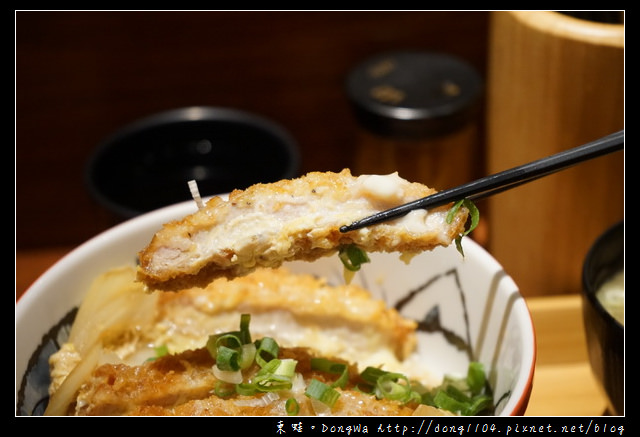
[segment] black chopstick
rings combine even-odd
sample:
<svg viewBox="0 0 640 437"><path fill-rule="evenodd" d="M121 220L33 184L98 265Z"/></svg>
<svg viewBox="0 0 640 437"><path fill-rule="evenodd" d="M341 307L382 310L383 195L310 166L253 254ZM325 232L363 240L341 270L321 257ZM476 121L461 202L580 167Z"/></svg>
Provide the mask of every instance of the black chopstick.
<svg viewBox="0 0 640 437"><path fill-rule="evenodd" d="M580 146L507 170L449 189L444 190L429 196L375 214L341 227L340 231L344 233L397 218L408 214L411 210L433 208L464 199L475 200L487 197L562 170L574 165L624 148L624 130L617 132Z"/></svg>

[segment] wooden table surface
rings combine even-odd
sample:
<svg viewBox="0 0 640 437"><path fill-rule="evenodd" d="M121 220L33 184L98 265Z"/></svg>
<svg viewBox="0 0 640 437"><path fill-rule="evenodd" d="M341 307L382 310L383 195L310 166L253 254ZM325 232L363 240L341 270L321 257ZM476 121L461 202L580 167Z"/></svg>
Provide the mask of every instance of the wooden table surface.
<svg viewBox="0 0 640 437"><path fill-rule="evenodd" d="M525 416L598 416L607 414L605 400L596 383L589 367L581 311L581 303L579 295L563 295L564 296L528 298L527 302L531 312L536 332L538 351L532 394ZM16 252L16 300L43 273L60 258L74 248L68 247L20 251Z"/></svg>

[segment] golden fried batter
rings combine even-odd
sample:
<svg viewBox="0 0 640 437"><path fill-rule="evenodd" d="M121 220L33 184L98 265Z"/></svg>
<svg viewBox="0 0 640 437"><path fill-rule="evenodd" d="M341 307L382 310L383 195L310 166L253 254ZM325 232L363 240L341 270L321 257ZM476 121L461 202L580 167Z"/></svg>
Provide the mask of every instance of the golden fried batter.
<svg viewBox="0 0 640 437"><path fill-rule="evenodd" d="M285 268L272 269L260 267L248 275L230 280L223 278L213 281L205 289L195 288L175 293L160 293L158 307L161 312L158 318L160 325L154 328L152 335L157 341L168 345L172 351L175 343L187 344L187 338L193 348L202 346L210 334L235 329L241 313L251 314L252 331L258 335L276 337L279 342L287 346L313 346L321 353L345 358L354 361L363 361L373 351L390 351L391 359L404 360L416 347L416 322L402 317L395 309L388 307L384 301L372 298L370 292L355 284L329 285L325 279L306 274L294 274ZM170 335L161 335L165 328Z"/></svg>
<svg viewBox="0 0 640 437"><path fill-rule="evenodd" d="M152 289L173 291L194 286L203 286L216 277L241 277L259 266L272 268L293 260L311 261L333 254L343 245L355 244L367 252L398 252L412 254L447 245L464 232L468 211L462 207L451 223L446 222L448 206L428 210L415 210L405 216L389 222L345 233L340 232L340 227L375 213L433 194L435 190L419 183L412 183L401 178L397 174L353 176L347 168L339 173L327 172L311 172L299 178L267 184L256 184L244 190L233 190L227 201L215 196L194 214L166 224L155 234L149 245L139 253L138 279Z"/></svg>
<svg viewBox="0 0 640 437"><path fill-rule="evenodd" d="M298 361L296 370L305 383L295 383L292 389L267 395L245 396L234 394L228 397L221 397L213 394L217 380L211 370L215 362L206 349L185 352L175 356L166 356L139 366L105 365L98 367L80 391L75 411L71 414L86 415L220 416L286 416L285 403L289 398L295 398L300 408L298 415L309 416L327 412L321 404L315 403L303 393L311 378L330 384L336 377L313 369L310 363L312 355L308 349L302 348L281 349L280 358L290 358ZM356 389L356 385L362 382L355 366L349 366L349 380L345 388L339 389L340 397L330 411L330 415L347 416L361 416L412 415L418 405L414 403L407 404L385 399L380 399Z"/></svg>
<svg viewBox="0 0 640 437"><path fill-rule="evenodd" d="M256 410L256 399L248 397L241 403L211 396L209 392L216 380L211 368L213 361L204 347L210 335L237 330L241 314L249 314L251 318L251 334L254 339L270 336L276 340L285 356L300 354L299 370L305 375L306 354L339 359L352 364L352 372L361 371L367 366L383 366L385 370L410 375L428 386L439 381L416 356L416 322L405 318L363 288L355 284L329 285L325 279L306 274L294 274L285 268L259 268L244 276L232 279L218 278L203 288L196 287L173 293L145 293L141 284L135 282L135 267L125 267L106 272L96 280L84 301L92 304L80 307L73 332L83 334L82 338L75 336L50 358L51 374L55 381L51 387L51 400L47 414L89 414L102 415L121 414L178 415L203 414L274 414L283 408L282 404L270 404L268 409ZM405 414L404 408L388 401L379 401L350 391L342 397L338 408L345 414L386 414ZM171 355L155 361L144 363L158 346L165 346ZM114 300L118 295L135 297L132 309L129 300L116 304ZM301 407L306 413L311 406L300 397ZM73 342L85 339L82 348L75 350ZM136 307L144 312L144 317L134 317ZM113 311L123 313L123 318L111 318ZM106 302L124 307L112 308ZM99 313L103 307L108 314Z"/></svg>

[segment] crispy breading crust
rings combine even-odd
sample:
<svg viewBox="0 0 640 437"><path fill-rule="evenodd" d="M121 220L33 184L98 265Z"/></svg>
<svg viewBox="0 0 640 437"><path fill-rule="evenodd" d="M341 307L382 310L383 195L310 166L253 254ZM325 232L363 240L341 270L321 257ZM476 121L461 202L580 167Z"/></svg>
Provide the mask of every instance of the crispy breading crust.
<svg viewBox="0 0 640 437"><path fill-rule="evenodd" d="M417 342L415 334L417 322L403 317L393 308L389 308L383 300L373 299L370 292L355 284L329 285L326 279L306 274L293 274L284 268L259 268L250 274L230 280L219 278L203 289L194 288L175 293L162 293L159 298L160 317L181 313L181 309L190 308L202 314L188 313L192 320L206 319L198 328L203 330L215 328L211 324L217 323L216 315L234 312L251 314L254 320L263 314L285 311L293 316L300 330L340 326L369 339L380 347L390 348L399 360L403 360L415 350ZM191 332L195 329L189 326Z"/></svg>
<svg viewBox="0 0 640 437"><path fill-rule="evenodd" d="M233 279L219 278L204 288L192 288L173 293L146 294L138 283L137 291L150 302L141 307L150 314L146 322L128 324L121 320L113 325L89 322L87 318L81 328L74 325L73 330L100 331L95 343L85 345L86 355L81 355L70 342L50 357L50 369L53 382L50 391L53 409L46 414L63 414L72 402L84 407L84 414L125 414L122 406L130 401L116 397L135 397L146 414L169 414L158 405L145 409L143 399L151 398L163 405L171 402L179 386L181 397L195 399L189 408L206 408L209 415L218 410L210 406L223 401L216 398L207 398L199 385L205 380L210 388L212 377L209 356L187 352L203 348L211 334L234 331L242 314L250 314L252 338L269 337L276 339L282 350L311 347L318 356L335 357L352 363L361 370L366 366L378 366L383 363L387 370L405 372L413 375L427 385L433 383L426 369L414 370L413 354L417 345L417 322L405 318L396 310L387 306L383 300L373 298L370 292L355 284L330 285L326 279L307 274L294 274L282 268L259 268L247 275ZM145 365L139 374L132 365L143 363L154 346L164 346L181 359L158 361L156 366ZM135 268L128 266L107 273L103 276L117 275L122 279L135 277ZM92 361L91 352L101 358L97 361L115 363L96 370L82 364ZM91 404L82 392L78 398L77 389L85 393L92 385ZM93 287L91 292L113 295L113 291Z"/></svg>
<svg viewBox="0 0 640 437"><path fill-rule="evenodd" d="M311 416L316 414L311 401L303 392L289 393L278 399L264 403L256 402L256 396L233 395L225 399L213 394L217 381L211 369L215 362L205 348L180 354L162 357L155 361L136 366L106 364L97 368L88 382L82 386L76 410L69 413L80 415L120 415L137 416L142 415L165 416L286 416L285 400L294 396L300 407L299 416ZM347 363L349 371L349 380L345 388L339 389L341 396L331 410L331 415L346 416L384 416L388 415L401 416L411 415L416 409L417 404L404 404L366 394L355 388L361 381L356 367ZM303 375L306 382L313 378L330 384L337 376L311 369L311 359L314 355L308 348L282 348L279 357L297 360L296 371Z"/></svg>
<svg viewBox="0 0 640 437"><path fill-rule="evenodd" d="M395 252L416 253L447 245L464 232L468 211L462 207L451 224L444 221L449 205L427 211L414 211L404 218L346 233L340 233L340 227L377 212L433 194L437 191L420 183L412 183L400 178L395 174L387 175L384 188L371 183L370 175L352 176L348 168L339 173L327 172L312 172L302 177L268 184L256 184L244 190L233 190L227 201L215 196L200 210L179 220L168 223L154 235L149 245L138 254L139 259L138 280L146 284L148 288L171 291L196 286L202 287L217 277L235 277L244 275L258 267L277 267L286 261L301 260L310 261L333 254L343 245L355 244L368 252Z"/></svg>

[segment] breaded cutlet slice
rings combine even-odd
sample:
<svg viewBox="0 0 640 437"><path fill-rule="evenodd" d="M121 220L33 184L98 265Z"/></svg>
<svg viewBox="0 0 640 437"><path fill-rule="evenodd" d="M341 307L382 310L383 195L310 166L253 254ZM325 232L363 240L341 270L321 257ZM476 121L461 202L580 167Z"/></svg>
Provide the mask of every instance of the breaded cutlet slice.
<svg viewBox="0 0 640 437"><path fill-rule="evenodd" d="M312 378L330 385L337 376L312 369L311 360L316 354L309 348L280 348L279 358L297 360L296 371L299 379L294 380L292 388L286 391L248 395L233 394L223 398L214 394L217 380L212 370L215 361L205 347L175 355L170 355L136 366L106 364L97 368L81 388L75 403L67 414L85 416L287 416L286 401L295 398L299 407L298 416L330 415L341 416L410 416L421 411L427 406L380 398L359 389L360 380L358 370L348 363L348 380L343 388L335 388L341 394L331 409L314 402L304 393ZM428 415L450 415L451 413L428 406ZM255 368L249 369L247 373L256 372Z"/></svg>
<svg viewBox="0 0 640 437"><path fill-rule="evenodd" d="M468 215L467 208L461 208L449 224L446 219L450 205L428 210L415 210L403 217L384 223L344 233L340 232L340 227L378 212L434 194L436 190L419 183L407 181L396 174L353 176L348 168L340 172L311 172L299 178L283 180L274 183L253 185L244 190L233 190L226 201L218 196L212 198L201 208L182 219L166 223L153 237L149 245L138 254L139 260L138 279L150 289L171 291L197 286L203 286L218 277L231 278L244 275L259 267L277 267L286 261L311 261L334 254L344 245L356 245L367 252L396 252L413 254L451 244L454 239L463 234Z"/></svg>
<svg viewBox="0 0 640 437"><path fill-rule="evenodd" d="M367 366L383 366L386 370L411 375L426 385L436 384L439 379L425 364L421 355L417 353L417 322L406 318L365 289L355 284L330 285L326 279L307 274L293 274L285 268L259 268L244 276L232 279L218 278L204 288L193 288L171 293L145 293L142 285L134 281L135 269L130 265L105 273L105 277L118 279L92 287L85 303L91 301L91 307L81 306L76 321L72 329L71 341L50 357L51 396L46 415L66 414L70 404L86 405L89 395L94 406L86 406L80 414L129 414L130 402L140 408L148 397L154 397L154 405L159 408L172 402L172 396L193 400L192 408L217 404L221 399L205 397L214 381L210 365L202 365L202 355L191 355L186 352L203 348L211 335L236 331L242 314L251 315L251 338L273 337L283 349L310 348L317 356L332 357L352 363L360 372ZM162 360L164 367L142 364L161 347L176 356L175 360ZM136 294L137 299L118 302L113 298ZM90 342L81 340L85 333L96 339ZM97 363L110 363L96 371ZM144 314L143 319L133 317L138 311ZM86 310L99 311L90 318ZM103 299L109 305L96 303L97 298ZM232 404L223 404L222 408L230 409ZM111 290L109 284L117 285L117 290ZM114 311L121 317L109 317ZM84 393L76 400L79 389Z"/></svg>
<svg viewBox="0 0 640 437"><path fill-rule="evenodd" d="M272 336L285 346L313 347L319 353L371 365L367 360L402 361L415 351L417 343L416 333L417 322L403 317L396 309L388 307L383 300L374 298L369 291L355 284L330 285L325 278L318 278L309 274L293 274L285 268L258 268L247 275L229 280L220 277L205 288L193 288L174 293L160 293L158 301L158 324L150 331L157 344L166 344L170 350L180 349L179 345L187 345L194 348L205 344L209 335L216 332L232 330L243 312L251 314L252 331L258 336Z"/></svg>

